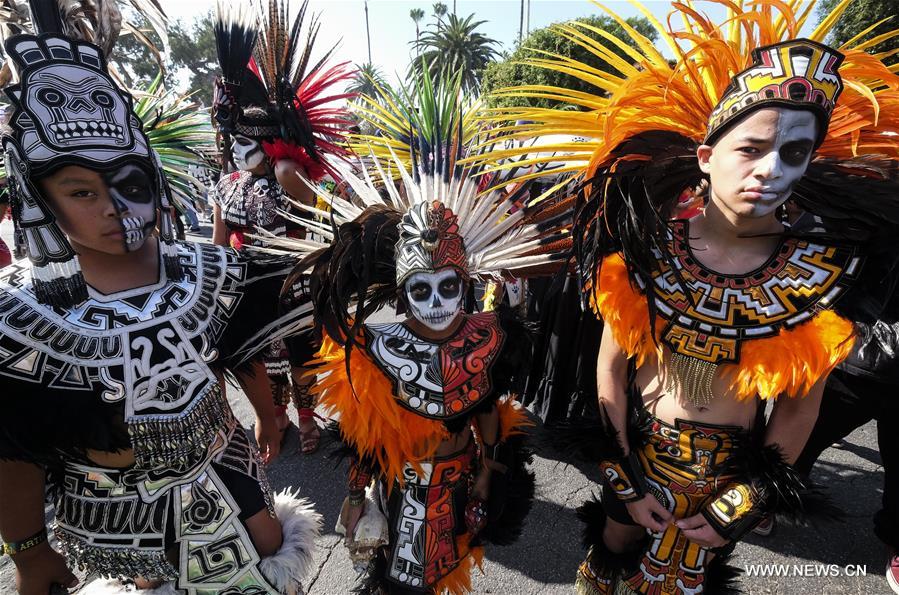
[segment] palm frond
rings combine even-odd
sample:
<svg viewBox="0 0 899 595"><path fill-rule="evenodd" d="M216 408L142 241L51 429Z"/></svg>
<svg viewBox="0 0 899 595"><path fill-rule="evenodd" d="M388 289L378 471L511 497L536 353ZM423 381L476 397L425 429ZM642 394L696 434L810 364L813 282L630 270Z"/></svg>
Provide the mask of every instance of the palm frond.
<svg viewBox="0 0 899 595"><path fill-rule="evenodd" d="M152 148L159 156L167 179L176 198L191 205L194 196L203 190L201 183L188 173L189 167L205 160L202 155L215 150L215 138L208 116L202 108L187 95L166 91L162 84L163 77L161 72L135 102L134 110L143 123L143 127Z"/></svg>

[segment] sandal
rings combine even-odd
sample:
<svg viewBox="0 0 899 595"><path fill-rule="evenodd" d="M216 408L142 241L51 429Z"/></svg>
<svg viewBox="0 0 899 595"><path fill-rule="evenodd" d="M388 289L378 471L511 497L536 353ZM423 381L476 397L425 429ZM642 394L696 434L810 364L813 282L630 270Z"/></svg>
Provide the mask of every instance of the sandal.
<svg viewBox="0 0 899 595"><path fill-rule="evenodd" d="M305 455L314 454L318 449L321 436L321 433L315 421L316 415L312 409L306 408L298 410L299 416L300 448L300 452ZM304 422L311 422L311 429L303 429Z"/></svg>

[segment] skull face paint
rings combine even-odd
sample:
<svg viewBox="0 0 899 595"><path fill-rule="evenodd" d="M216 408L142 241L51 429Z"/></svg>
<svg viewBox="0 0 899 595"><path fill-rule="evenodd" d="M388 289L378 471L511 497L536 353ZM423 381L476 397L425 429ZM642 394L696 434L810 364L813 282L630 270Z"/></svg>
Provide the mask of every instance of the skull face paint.
<svg viewBox="0 0 899 595"><path fill-rule="evenodd" d="M462 309L462 281L456 269L444 269L440 271L428 273L419 272L412 275L407 279L404 286L409 307L413 316L431 330L440 331L447 329L460 314Z"/></svg>
<svg viewBox="0 0 899 595"><path fill-rule="evenodd" d="M260 144L256 141L248 137L234 134L231 146L233 160L236 167L241 170L248 171L256 169L262 163L265 156Z"/></svg>
<svg viewBox="0 0 899 595"><path fill-rule="evenodd" d="M104 181L108 186L110 198L120 217L126 251L135 251L141 247L156 223L156 211L157 205L155 185L150 175L137 165L127 164L103 176Z"/></svg>

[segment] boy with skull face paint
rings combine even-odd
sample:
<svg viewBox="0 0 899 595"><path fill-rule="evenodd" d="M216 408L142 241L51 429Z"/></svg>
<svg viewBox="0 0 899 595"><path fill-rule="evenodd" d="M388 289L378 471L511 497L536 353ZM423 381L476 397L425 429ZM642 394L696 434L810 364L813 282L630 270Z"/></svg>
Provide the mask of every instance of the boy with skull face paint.
<svg viewBox="0 0 899 595"><path fill-rule="evenodd" d="M733 571L723 564L736 542L766 514L814 511L815 494L792 467L812 430L827 374L849 355L854 338L853 322L893 310L892 239L897 224L897 185L888 174L896 161L854 160L855 152L876 151L899 157L899 144L881 133L898 129L899 115L895 102L899 78L876 58L854 49L845 56L815 41L790 38L802 24L786 5L778 21L798 23L784 41L770 38L772 12L735 9L727 22L753 23L730 31L715 27L689 8L674 4L696 42L671 63L649 50L623 79L610 80L597 120L606 137L595 141L586 185L577 209L575 242L583 299L605 323L596 369L602 424L556 435L598 464L603 484L601 502L589 501L579 511L589 552L577 575L576 589L580 595L718 593L726 590ZM817 218L817 229L793 230L778 216L787 199ZM706 192L704 211L688 220L675 218L680 197ZM533 128L565 126L566 114L545 109ZM738 52L751 38L769 41L745 57ZM620 40L621 47L652 47L634 31L632 40ZM746 69L729 79L723 64L742 64ZM844 86L840 69L845 58L853 84ZM777 399L767 424L763 414L766 399ZM684 36L659 30L674 47ZM572 69L570 59L558 60L558 69ZM708 114L696 114L701 105L716 106ZM830 157L813 161L816 148ZM884 84L858 92L875 80Z"/></svg>
<svg viewBox="0 0 899 595"><path fill-rule="evenodd" d="M238 249L248 246L261 246L274 237L305 238L305 228L296 222L299 203L310 207L315 202L312 187L301 182L301 177L317 183L329 170L325 154L345 155L339 143L349 122L343 108L329 107L329 103L349 96L340 93L327 98L324 94L350 76L345 63L327 68L324 59L308 73L290 66L311 50L311 43L304 48L293 47L306 36L301 30L306 8L305 1L289 32L285 23L274 24L264 20L283 10L278 0L258 0L260 4L264 22L250 20L239 5L219 5L215 32L220 46L230 50L219 55L223 76L216 84L213 118L229 149L223 152L223 173L231 169L227 156L229 152L237 171L224 173L210 194L214 216L213 243ZM312 336L296 336L269 344L265 361L274 400L276 421L284 437L291 424L286 407L292 401L298 413L301 453L310 454L317 450L320 434L315 421L315 402L301 366L314 355ZM270 34L274 27L290 42L290 50L276 52L263 34ZM285 309L296 307L301 284L285 299Z"/></svg>
<svg viewBox="0 0 899 595"><path fill-rule="evenodd" d="M0 534L17 567L21 593L47 593L53 583L74 586L67 565L102 577L86 587L86 593L117 593L158 586L179 593L224 592L232 586L256 593L296 593L310 564L312 543L321 518L291 493L271 494L259 453L233 415L224 393L224 371L235 373L257 410L257 439L268 457L278 450L261 420L271 416L271 396L254 381L255 355L263 345L252 337L275 318L280 287L292 262L283 258L246 260L232 250L173 241L166 181L126 93L118 89L107 74L105 58L99 47L51 33L11 37L5 44L19 82L6 89L15 110L2 137L15 217L26 237L30 264L7 267L0 279L0 370L4 388L0 408ZM44 486L55 504L55 530L64 558L48 545L44 519Z"/></svg>
<svg viewBox="0 0 899 595"><path fill-rule="evenodd" d="M508 275L526 276L543 267L558 269L559 254L552 249L569 239L570 211L543 212L543 203L530 204L527 184L508 190L497 178L489 183L503 189L482 193L480 168L462 164L462 151L474 134L459 91L447 78L419 87L409 101L393 107L388 119L400 130L414 130L410 136L360 144L356 153L373 155L366 176L338 163L339 177L355 195L352 200L322 192L332 220L321 225L330 241L297 243L294 249L309 256L297 267L296 275L312 269L309 283L316 322L324 338L314 368L319 404L332 419L352 461L347 481L348 492L338 525L357 570L365 575L359 593L465 593L472 590L471 571L481 560L485 543L503 545L517 538L535 489L522 434L529 421L511 391L530 350L529 336L510 308L471 314L465 311L462 298L471 279L496 280ZM392 322L373 322L370 317L395 302L404 317Z"/></svg>

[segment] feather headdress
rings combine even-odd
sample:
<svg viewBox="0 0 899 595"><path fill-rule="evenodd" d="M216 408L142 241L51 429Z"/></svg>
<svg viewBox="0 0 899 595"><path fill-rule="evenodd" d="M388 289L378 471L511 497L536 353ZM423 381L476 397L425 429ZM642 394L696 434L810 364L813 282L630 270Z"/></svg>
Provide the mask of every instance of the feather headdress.
<svg viewBox="0 0 899 595"><path fill-rule="evenodd" d="M169 46L167 30L168 18L157 0L129 0L136 14L147 21L162 43L162 49L158 48L140 29L136 24L123 19L117 0L0 0L0 43L16 34L34 32L50 32L59 33L69 38L89 42L100 47L107 59L111 57L116 42L122 30L133 36L149 49L161 71L165 70L163 55L168 53ZM0 87L7 85L14 78L8 61L0 71ZM110 64L110 73L120 86L124 86L122 76Z"/></svg>
<svg viewBox="0 0 899 595"><path fill-rule="evenodd" d="M570 134L593 139L581 146L582 169L571 167L572 175L591 174L626 139L648 131L670 131L698 143L705 138L711 114L735 76L753 64L753 49L798 38L816 3L799 0L710 0L727 8L726 20L716 24L694 7L693 1L672 2L666 28L642 2L631 1L651 23L675 58L667 59L652 43L611 10L598 3L628 34L624 39L579 21L552 27L555 33L581 46L612 66L616 72L606 72L589 64L550 53L527 61L534 66L565 72L596 87L595 95L558 87L529 85L500 90L496 94L506 97L538 97L552 99L579 107L581 111L541 108L499 108L488 111L487 121L502 124L498 129L519 138L543 134ZM836 49L845 57L839 71L846 86L833 112L827 135L818 154L843 159L874 153L899 156L899 137L883 133L899 131L899 79L896 75L897 67L883 64L889 54L868 54L867 49L899 34L899 30L870 38L870 33L879 23L873 23L868 29ZM822 43L851 0L842 0L806 38ZM675 30L674 23L680 22L683 28ZM625 53L624 59L615 50Z"/></svg>
<svg viewBox="0 0 899 595"><path fill-rule="evenodd" d="M397 297L398 286L411 266L433 267L454 266L470 278L495 279L505 274L528 275L537 272L548 274L559 268L570 240L571 204L533 202L528 184L517 184L482 195L479 177L485 166L459 163L464 147L459 95L445 111L447 121L438 116L434 96L444 92L438 87L453 82L443 79L436 90L429 87L418 90L414 104L404 106L405 114L418 111L421 121L433 123L433 129L410 130L409 166L388 146L383 149L390 154L389 160L376 158L369 152L371 172L363 166L359 174L353 172L348 164L334 163L347 191L346 195L320 194L330 211L295 204L306 216L299 222L322 240L267 237L271 247L310 255L298 268L298 274L312 268L311 288L316 309L316 319L336 341L351 345L367 316ZM352 313L348 310L351 302L356 304ZM410 256L418 250L420 259Z"/></svg>
<svg viewBox="0 0 899 595"><path fill-rule="evenodd" d="M344 158L348 153L342 142L347 127L352 124L340 102L352 97L351 93L336 92L333 87L353 76L349 62L328 65L336 46L329 49L317 61L313 61L314 47L320 25L315 15L307 22L308 0L304 1L292 23L288 20L289 2L282 0L255 0L251 3L219 2L215 30L219 60L223 75L216 89L214 111L216 121L225 134L238 133L261 140L264 152L275 162L288 158L301 165L314 180L332 170L324 157L328 154ZM264 116L244 119L248 107L263 108Z"/></svg>
<svg viewBox="0 0 899 595"><path fill-rule="evenodd" d="M656 29L674 57L671 61L622 18L604 8L626 33L623 39L584 23L555 26L555 31L613 67L614 73L560 55L546 54L531 61L533 65L566 73L596 86L596 94L545 86L527 86L502 90L499 95L554 99L581 107L581 112L542 108L504 108L488 112L487 121L501 123L497 129L514 137L568 133L590 138L568 171L583 182L575 217L574 252L578 262L584 299L601 312L622 346L638 359L663 343L674 354L666 364L672 378L696 383L684 392L708 398L712 379L720 364L739 379L733 386L739 396L801 394L850 352L852 329L848 321L815 312L832 309L851 321L880 316L890 309L896 283L895 233L899 226L899 189L895 166L899 153L899 75L883 62L889 54L870 55L865 51L899 31L866 39L877 23L836 51L821 43L850 1L842 0L805 39L797 39L816 2L793 0L713 0L727 9L727 18L719 25L700 12L691 1L674 2L665 28L642 3L633 2ZM707 191L707 178L699 169L695 149L705 141L711 142L754 109L768 105L810 110L819 118L818 154L794 189L790 201L816 219L815 227L787 230L791 242L809 242L851 255L842 288L806 312L801 322L773 322L766 330L777 329L776 335L764 339L757 328L741 351L740 328L705 321L697 326L684 312L706 307L706 286L682 272L673 252L683 225L672 223L682 199L694 202ZM796 353L789 341L803 334L811 350L793 363L769 356L777 351ZM636 326L620 322L639 313L646 321ZM504 156L519 156L526 151L516 147L499 152ZM547 154L531 160L548 164L561 159ZM679 298L669 301L659 282ZM731 352L715 349L730 340ZM625 300L612 307L610 300L623 296Z"/></svg>
<svg viewBox="0 0 899 595"><path fill-rule="evenodd" d="M4 46L16 83L3 88L14 107L3 140L14 222L26 237L36 297L42 303L69 309L87 298L87 289L75 251L60 228L37 182L48 173L66 165L76 165L96 170L116 168L131 161L152 175L161 257L169 279L180 280L183 275L174 243L171 191L158 154L150 143L134 108L133 98L111 78L107 65L107 55L118 33L115 3L32 1L30 23L38 35L22 33L6 39ZM137 2L158 10L158 3ZM104 42L104 48L90 42L94 38Z"/></svg>

